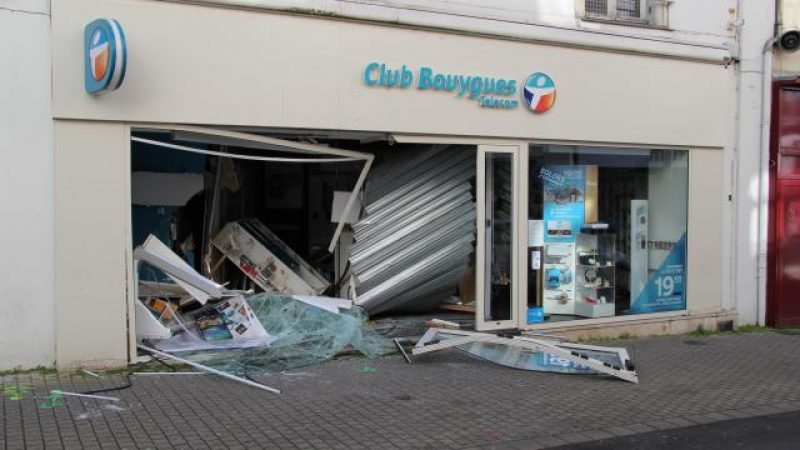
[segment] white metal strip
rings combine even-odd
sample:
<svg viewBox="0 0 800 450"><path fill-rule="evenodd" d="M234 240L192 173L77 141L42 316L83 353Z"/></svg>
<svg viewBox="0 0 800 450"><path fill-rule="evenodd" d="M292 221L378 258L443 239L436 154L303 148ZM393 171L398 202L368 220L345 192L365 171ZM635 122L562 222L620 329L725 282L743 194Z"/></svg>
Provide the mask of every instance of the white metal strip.
<svg viewBox="0 0 800 450"><path fill-rule="evenodd" d="M329 253L333 253L334 250L339 237L344 227L346 219L350 214L350 212L353 207L366 179L367 174L373 162L373 156L369 154L369 158L365 163L360 175L343 210L335 231L328 248Z"/></svg>
<svg viewBox="0 0 800 450"><path fill-rule="evenodd" d="M161 141L137 137L130 137L132 141L183 151L207 155L237 159L270 162L295 163L333 163L359 161L357 158L297 158L275 157L269 157L250 155L244 155L232 153L228 153L169 143Z"/></svg>
<svg viewBox="0 0 800 450"><path fill-rule="evenodd" d="M418 355L449 348L455 347L474 342L487 342L491 340L478 335L466 336L443 340L435 344L429 344L422 347L415 347L413 350L413 355Z"/></svg>
<svg viewBox="0 0 800 450"><path fill-rule="evenodd" d="M160 124L148 124L139 126L134 125L134 131L142 130L180 131L194 134L198 136L226 137L234 140L247 141L270 145L276 147L276 150L290 152L308 152L354 158L362 160L368 160L373 158L372 154L348 150L339 149L325 146L292 141L252 134L218 129L182 125Z"/></svg>
<svg viewBox="0 0 800 450"><path fill-rule="evenodd" d="M174 360L183 364L189 365L196 368L212 374L216 375L269 392L280 394L280 390L243 378L239 377L184 359L168 353L163 352L140 344L137 347L143 350L156 355Z"/></svg>

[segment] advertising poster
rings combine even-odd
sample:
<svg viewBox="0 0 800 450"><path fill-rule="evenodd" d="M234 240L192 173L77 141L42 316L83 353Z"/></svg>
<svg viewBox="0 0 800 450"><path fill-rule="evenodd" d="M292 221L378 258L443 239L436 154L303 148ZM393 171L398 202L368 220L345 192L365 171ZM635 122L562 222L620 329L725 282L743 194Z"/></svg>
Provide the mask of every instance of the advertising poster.
<svg viewBox="0 0 800 450"><path fill-rule="evenodd" d="M649 254L647 245L648 239L648 201L640 199L631 200L630 249L630 271L629 286L632 299L636 299L644 290L648 280Z"/></svg>
<svg viewBox="0 0 800 450"><path fill-rule="evenodd" d="M685 276L686 234L684 233L664 260L657 271L650 276L644 289L638 296L631 306L631 313L650 313L680 310L685 309Z"/></svg>
<svg viewBox="0 0 800 450"><path fill-rule="evenodd" d="M584 198L585 186L585 166L577 166L555 165L543 167L540 171L539 176L543 182L544 201L543 214L545 233L544 239L546 243L574 243L577 235L584 224L585 216Z"/></svg>

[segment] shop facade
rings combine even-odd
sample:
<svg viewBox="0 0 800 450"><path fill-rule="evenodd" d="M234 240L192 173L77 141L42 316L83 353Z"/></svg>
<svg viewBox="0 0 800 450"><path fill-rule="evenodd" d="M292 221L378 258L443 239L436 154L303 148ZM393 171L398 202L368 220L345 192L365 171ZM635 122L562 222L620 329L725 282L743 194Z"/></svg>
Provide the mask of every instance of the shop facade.
<svg viewBox="0 0 800 450"><path fill-rule="evenodd" d="M633 52L615 52L317 16L161 2L81 0L80 5L55 3L52 10L55 173L55 253L56 363L63 368L83 364L110 365L128 362L135 354L132 189L132 139L154 132L193 133L211 142L251 142L305 135L324 142L353 139L377 142L354 151L369 155L369 148L399 146L453 146L449 151L474 153L475 240L473 257L476 325L481 330L516 328L568 331L589 336L683 332L737 320L729 291L731 264L726 242L731 240L729 185L731 118L719 112L734 108L736 75L721 51L671 59ZM98 18L115 18L124 31L128 54L124 78L119 89L92 96L85 91L84 27ZM571 316L577 320L539 322L538 314ZM355 177L356 196L366 180Z"/></svg>

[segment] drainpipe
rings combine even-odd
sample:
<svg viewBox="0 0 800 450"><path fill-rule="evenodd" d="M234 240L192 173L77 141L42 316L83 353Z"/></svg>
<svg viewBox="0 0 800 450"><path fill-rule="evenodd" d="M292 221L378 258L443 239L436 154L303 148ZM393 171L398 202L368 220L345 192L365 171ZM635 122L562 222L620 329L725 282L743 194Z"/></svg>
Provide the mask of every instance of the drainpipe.
<svg viewBox="0 0 800 450"><path fill-rule="evenodd" d="M762 65L761 134L759 177L758 243L757 264L757 309L756 309L758 324L764 327L766 319L767 254L769 217L769 175L770 153L770 138L772 98L771 94L772 76L772 48L778 38L777 34L765 42L762 51Z"/></svg>
<svg viewBox="0 0 800 450"><path fill-rule="evenodd" d="M739 56L739 80L735 148L735 191L738 195L735 207L734 235L735 243L734 277L732 285L736 308L744 322L764 325L766 317L766 288L769 191L769 148L770 136L772 48L776 40L774 10L765 10L763 0L737 0L739 18L737 25L744 25L737 33ZM774 8L774 1L766 4Z"/></svg>
<svg viewBox="0 0 800 450"><path fill-rule="evenodd" d="M758 270L757 285L758 289L757 306L758 324L762 326L766 325L767 280L769 213L769 194L770 144L772 100L772 49L775 43L779 39L782 26L782 15L781 0L774 0L775 24L772 37L766 41L762 50L763 67L762 72L762 107L760 161L759 173L758 258L757 264Z"/></svg>
<svg viewBox="0 0 800 450"><path fill-rule="evenodd" d="M766 41L762 50L763 65L762 74L762 105L761 136L759 179L758 262L757 263L758 271L757 284L758 288L757 307L758 324L762 326L766 325L767 277L768 250L769 210L769 194L770 144L772 97L772 49L775 43L779 39L782 26L782 15L781 0L774 0L775 25L772 37Z"/></svg>

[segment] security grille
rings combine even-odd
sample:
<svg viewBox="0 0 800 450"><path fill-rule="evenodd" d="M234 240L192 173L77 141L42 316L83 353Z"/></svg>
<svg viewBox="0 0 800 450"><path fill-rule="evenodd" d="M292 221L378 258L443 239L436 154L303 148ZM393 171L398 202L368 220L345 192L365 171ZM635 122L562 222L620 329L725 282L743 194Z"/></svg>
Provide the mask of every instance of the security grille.
<svg viewBox="0 0 800 450"><path fill-rule="evenodd" d="M585 0L585 11L587 15L591 15L608 16L608 0Z"/></svg>
<svg viewBox="0 0 800 450"><path fill-rule="evenodd" d="M586 17L600 18L612 20L637 20L644 19L643 11L645 7L644 0L584 0L584 13Z"/></svg>
<svg viewBox="0 0 800 450"><path fill-rule="evenodd" d="M637 19L641 18L641 0L617 0L617 18L630 18Z"/></svg>

